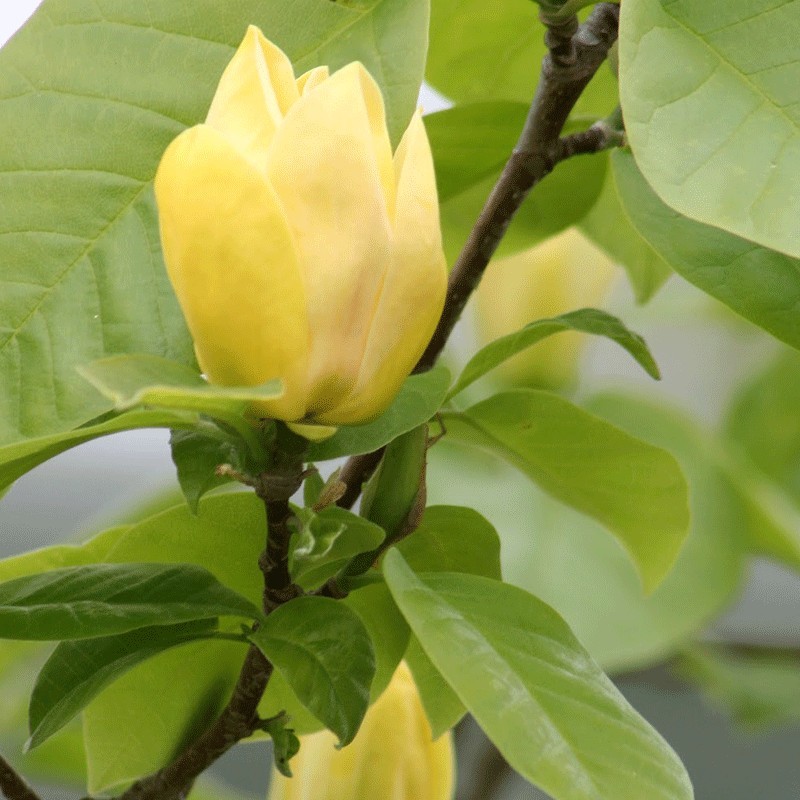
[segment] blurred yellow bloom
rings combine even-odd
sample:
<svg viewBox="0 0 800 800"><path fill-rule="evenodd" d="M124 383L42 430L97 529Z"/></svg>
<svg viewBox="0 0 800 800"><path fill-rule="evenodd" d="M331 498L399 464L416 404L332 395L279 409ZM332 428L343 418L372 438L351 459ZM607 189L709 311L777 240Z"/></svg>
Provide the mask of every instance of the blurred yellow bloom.
<svg viewBox="0 0 800 800"><path fill-rule="evenodd" d="M285 384L284 396L261 404L257 412L277 419L334 425L358 423L373 418L388 406L426 346L441 313L447 283L430 146L420 116L416 113L393 156L379 87L360 63L352 63L330 75L327 67L317 67L296 79L289 58L252 26L223 74L205 122L180 134L164 154L155 182L165 263L194 340L198 362L212 384L254 386L279 377Z"/></svg>
<svg viewBox="0 0 800 800"><path fill-rule="evenodd" d="M538 319L555 316L584 307L596 307L601 304L619 270L608 257L578 231L571 228L533 248L491 262L479 287L477 301L479 335L484 343L513 332ZM509 360L500 369L501 374L511 382L550 388L559 388L574 382L580 355L587 339L587 334L571 331L558 334L539 343Z"/></svg>
<svg viewBox="0 0 800 800"><path fill-rule="evenodd" d="M430 728L409 669L403 661L398 668L389 686L367 713L358 734L351 744L341 750L335 750L336 737L327 730L301 737L300 753L290 763L294 776L288 779L274 771L269 800L450 800L454 790L454 778L452 737L450 731L433 742Z"/></svg>

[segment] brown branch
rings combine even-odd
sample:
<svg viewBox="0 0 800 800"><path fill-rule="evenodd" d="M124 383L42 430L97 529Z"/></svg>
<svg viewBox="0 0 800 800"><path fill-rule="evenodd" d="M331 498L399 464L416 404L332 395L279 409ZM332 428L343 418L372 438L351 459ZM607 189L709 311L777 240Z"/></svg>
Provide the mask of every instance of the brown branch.
<svg viewBox="0 0 800 800"><path fill-rule="evenodd" d="M148 777L138 781L120 796L117 800L178 800L190 784L219 758L238 742L251 736L261 726L256 709L267 686L273 669L270 663L255 646L250 646L235 688L229 703L213 725L209 728L171 764ZM38 798L19 795L20 800L38 800Z"/></svg>
<svg viewBox="0 0 800 800"><path fill-rule="evenodd" d="M28 784L4 758L0 755L0 793L8 800L42 800Z"/></svg>
<svg viewBox="0 0 800 800"><path fill-rule="evenodd" d="M273 666L257 647L251 645L228 704L214 723L170 764L157 772L138 781L116 800L180 800L185 797L194 780L238 742L251 736L262 725L258 715L258 706L271 677ZM303 480L303 458L307 442L278 423L272 444L269 468L255 478L254 488L266 507L268 529L266 547L259 561L264 577L263 605L265 613L301 594L302 590L292 582L288 565L292 513L288 502ZM39 800L20 796L20 800Z"/></svg>
<svg viewBox="0 0 800 800"><path fill-rule="evenodd" d="M450 274L443 313L426 350L413 370L416 374L432 368L442 351L469 298L477 287L509 224L531 190L562 160L580 154L599 151L618 143L619 132L604 121L583 132L559 139L568 117L581 94L606 58L618 34L619 8L618 4L605 2L597 5L584 23L578 26L577 16L554 22L542 17L547 29L545 40L549 50L543 61L540 81L519 141L491 193ZM382 449L349 459L339 477L349 488L338 504L349 509L353 506L365 482L377 466L383 453Z"/></svg>
<svg viewBox="0 0 800 800"><path fill-rule="evenodd" d="M540 81L520 138L487 201L450 275L444 311L432 339L414 371L423 372L432 367L443 349L470 296L475 289L511 221L532 188L551 172L559 160L559 136L577 100L606 57L617 36L620 6L612 3L599 3L585 23L576 29L577 20L573 19L549 28L546 40L550 49L543 62Z"/></svg>

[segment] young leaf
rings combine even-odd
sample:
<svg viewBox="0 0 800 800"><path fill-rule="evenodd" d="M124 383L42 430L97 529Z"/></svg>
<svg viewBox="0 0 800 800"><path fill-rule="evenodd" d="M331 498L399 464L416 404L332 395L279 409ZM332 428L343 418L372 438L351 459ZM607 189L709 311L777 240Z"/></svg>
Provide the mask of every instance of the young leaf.
<svg viewBox="0 0 800 800"><path fill-rule="evenodd" d="M119 677L140 663L170 648L210 636L217 627L216 618L194 622L142 628L123 634L59 644L40 671L32 692L29 710L30 749L37 747L58 731L86 707L93 698Z"/></svg>
<svg viewBox="0 0 800 800"><path fill-rule="evenodd" d="M306 590L313 590L338 573L357 555L374 550L385 539L385 533L379 526L345 509L332 505L316 513L309 510L296 508L295 512L302 523L302 528L293 535L290 550L290 572L295 582Z"/></svg>
<svg viewBox="0 0 800 800"><path fill-rule="evenodd" d="M323 597L300 597L272 612L250 638L282 674L300 701L327 727L339 737L342 746L348 744L356 734L369 704L370 688L375 672L375 655L370 637L359 616L341 603Z"/></svg>
<svg viewBox="0 0 800 800"><path fill-rule="evenodd" d="M500 555L500 540L493 526L477 512L470 508L454 506L429 506L425 511L421 524L416 531L396 546L414 571L437 572L441 571L469 573L497 579L501 578Z"/></svg>
<svg viewBox="0 0 800 800"><path fill-rule="evenodd" d="M584 308L552 318L534 321L519 331L497 339L484 347L470 359L448 394L448 399L453 397L504 361L525 349L550 336L568 330L574 330L604 336L614 341L630 353L652 378L659 379L661 374L643 338L630 330L617 318L599 309Z"/></svg>
<svg viewBox="0 0 800 800"><path fill-rule="evenodd" d="M168 408L183 411L196 411L223 418L242 416L250 403L279 397L284 392L280 380L272 380L259 387L229 387L210 384L193 368L160 357L134 354L106 358L81 366L78 371L99 391L111 400L118 412L141 406Z"/></svg>
<svg viewBox="0 0 800 800"><path fill-rule="evenodd" d="M211 573L199 566L188 564L99 564L64 568L45 573L18 578L0 585L0 638L27 640L52 640L83 639L122 633L150 625L163 625L227 615L256 619L262 615L250 601L218 582Z"/></svg>
<svg viewBox="0 0 800 800"><path fill-rule="evenodd" d="M426 653L512 767L558 800L691 800L694 794L684 767L669 746L629 704L580 645L562 619L548 606L520 589L482 577L449 573L414 575L397 550L390 550L383 564L388 586Z"/></svg>
<svg viewBox="0 0 800 800"><path fill-rule="evenodd" d="M442 366L438 366L430 371L409 377L387 411L372 422L360 425L341 427L333 437L323 441L311 444L308 454L309 460L322 461L347 455L368 453L379 448L401 435L428 421L436 414L444 400L450 380L449 372Z"/></svg>
<svg viewBox="0 0 800 800"><path fill-rule="evenodd" d="M800 172L800 106L797 93L800 71L796 34L800 28L800 4L770 0L726 0L710 15L708 3L665 3L660 0L640 0L622 5L619 42L620 91L627 135L641 171L662 200L682 215L800 259L800 196L797 191L797 176ZM683 237L673 230L676 243Z"/></svg>
<svg viewBox="0 0 800 800"><path fill-rule="evenodd" d="M498 394L462 412L446 412L443 416L449 436L497 454L509 461L557 499L597 519L617 536L636 564L646 589L652 591L671 569L686 536L689 522L687 486L677 462L669 453L635 438L607 422L548 392L520 389Z"/></svg>
<svg viewBox="0 0 800 800"><path fill-rule="evenodd" d="M800 302L800 261L727 232L686 218L664 204L647 184L630 153L616 150L610 157L623 205L637 231L670 266L684 278L777 338L795 347L800 347L800 316L794 310Z"/></svg>
<svg viewBox="0 0 800 800"><path fill-rule="evenodd" d="M264 724L264 731L271 737L273 744L273 756L276 769L283 775L287 777L293 777L289 764L291 758L299 752L300 742L293 729L286 727L288 720L288 715L281 713L276 717L266 720Z"/></svg>
<svg viewBox="0 0 800 800"><path fill-rule="evenodd" d="M253 457L246 442L232 432L227 432L208 420L201 420L196 430L173 430L170 437L170 443L172 458L176 468L179 483L184 496L192 512L196 514L200 499L206 492L232 481L231 476L218 474L217 469L220 465L227 464L240 473L248 473L252 467Z"/></svg>
<svg viewBox="0 0 800 800"><path fill-rule="evenodd" d="M304 505L309 508L313 507L317 503L321 496L326 484L318 470L317 471L313 464L309 464L309 471L304 481L303 488Z"/></svg>

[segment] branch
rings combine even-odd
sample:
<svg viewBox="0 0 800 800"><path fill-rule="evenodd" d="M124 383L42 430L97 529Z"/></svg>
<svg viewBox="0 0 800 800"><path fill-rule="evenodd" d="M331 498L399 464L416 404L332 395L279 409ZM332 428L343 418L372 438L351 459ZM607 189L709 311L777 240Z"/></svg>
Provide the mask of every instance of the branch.
<svg viewBox="0 0 800 800"><path fill-rule="evenodd" d="M520 138L486 203L450 275L444 311L427 349L415 368L414 373L426 371L432 367L443 349L470 296L475 289L511 221L532 188L551 172L559 160L559 136L577 100L606 57L617 36L620 6L610 3L599 3L585 22L568 39L565 35L577 25L577 18L549 28L546 41L550 49L543 62L541 78Z"/></svg>
<svg viewBox="0 0 800 800"><path fill-rule="evenodd" d="M148 777L136 782L133 786L121 795L117 800L179 800L187 786L233 746L254 733L260 726L257 709L272 673L273 667L256 647L251 645L230 701L214 724L208 729L171 764ZM33 795L19 795L19 800L40 800ZM12 795L9 800L17 800Z"/></svg>
<svg viewBox="0 0 800 800"><path fill-rule="evenodd" d="M463 249L450 274L443 313L428 346L412 372L419 373L431 369L442 351L469 298L477 287L509 224L532 188L551 172L557 163L574 155L599 151L618 144L620 133L607 121L599 122L586 131L559 138L564 125L581 94L606 58L618 34L619 5L605 2L597 5L584 23L579 25L576 15L560 22L541 17L547 28L545 40L549 50L543 61L540 81L520 138L473 228ZM362 486L380 462L383 450L349 459L339 477L349 488L338 504L349 509L358 497Z"/></svg>
<svg viewBox="0 0 800 800"><path fill-rule="evenodd" d="M138 781L116 800L183 800L195 779L238 742L249 737L262 726L257 710L273 671L273 666L257 647L251 646L228 704L214 723L170 764L157 772ZM272 444L269 467L252 482L256 492L265 504L268 530L266 547L259 561L264 577L263 605L266 614L303 592L291 581L288 565L292 513L288 502L303 481L303 458L307 442L278 423ZM39 800L20 795L19 800Z"/></svg>
<svg viewBox="0 0 800 800"><path fill-rule="evenodd" d="M0 793L8 800L42 800L30 787L26 782L4 758L0 755Z"/></svg>

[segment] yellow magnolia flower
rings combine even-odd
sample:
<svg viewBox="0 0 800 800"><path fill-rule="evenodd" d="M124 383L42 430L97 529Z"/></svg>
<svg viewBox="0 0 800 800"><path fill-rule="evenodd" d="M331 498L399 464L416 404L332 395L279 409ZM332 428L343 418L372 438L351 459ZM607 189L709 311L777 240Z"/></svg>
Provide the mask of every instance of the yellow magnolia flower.
<svg viewBox="0 0 800 800"><path fill-rule="evenodd" d="M515 331L537 319L554 316L588 306L596 306L602 302L619 270L609 258L577 230L571 228L533 248L491 262L477 291L477 307L480 338L486 342ZM550 388L559 388L574 381L580 356L587 339L587 334L570 331L552 336L514 357L501 367L501 372L509 381Z"/></svg>
<svg viewBox="0 0 800 800"><path fill-rule="evenodd" d="M402 662L388 687L367 713L358 734L351 744L341 750L335 750L336 737L326 730L301 738L300 752L290 761L294 777L287 778L274 771L268 800L450 800L454 790L454 776L452 738L450 731L433 742L430 728L409 668Z"/></svg>
<svg viewBox="0 0 800 800"><path fill-rule="evenodd" d="M260 404L258 413L279 419L333 425L358 423L377 416L389 405L426 346L441 313L447 283L431 154L421 117L416 113L393 156L379 87L360 63L352 63L330 75L327 67L317 67L296 79L289 58L252 26L222 77L205 122L180 134L164 154L155 182L165 263L194 340L198 362L211 383L254 387L276 377L284 380L284 396Z"/></svg>

